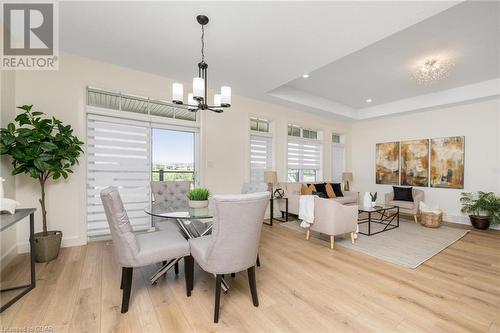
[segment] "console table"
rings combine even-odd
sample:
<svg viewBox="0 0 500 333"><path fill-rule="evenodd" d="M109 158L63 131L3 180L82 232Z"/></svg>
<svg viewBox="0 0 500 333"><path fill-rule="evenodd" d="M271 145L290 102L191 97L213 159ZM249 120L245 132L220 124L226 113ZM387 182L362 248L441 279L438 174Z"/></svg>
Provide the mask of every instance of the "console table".
<svg viewBox="0 0 500 333"><path fill-rule="evenodd" d="M31 275L30 280L30 284L26 285L17 286L4 289L3 288L0 292L4 292L16 290L21 290L21 292L14 297L5 304L1 304L0 309L0 313L1 313L30 291L35 288L35 263L34 240L34 212L37 210L34 208L27 208L23 209L17 209L13 215L7 214L0 214L0 232L2 232L22 221L29 215L30 231L30 235L29 239L30 245L30 271Z"/></svg>

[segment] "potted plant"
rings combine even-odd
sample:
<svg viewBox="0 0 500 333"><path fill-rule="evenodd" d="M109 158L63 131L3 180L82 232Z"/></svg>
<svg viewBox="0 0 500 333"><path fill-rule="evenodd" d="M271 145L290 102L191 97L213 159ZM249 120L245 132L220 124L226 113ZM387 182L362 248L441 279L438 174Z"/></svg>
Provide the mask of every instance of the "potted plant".
<svg viewBox="0 0 500 333"><path fill-rule="evenodd" d="M462 207L461 211L464 213L468 213L472 224L475 228L483 230L488 229L491 223L495 224L500 223L500 197L496 196L493 192L486 192L480 191L476 194L463 192L460 200Z"/></svg>
<svg viewBox="0 0 500 333"><path fill-rule="evenodd" d="M24 105L17 108L25 111L15 118L15 123L9 123L6 128L0 128L0 155L7 155L11 157L14 169L12 175L24 173L39 181L41 192L40 202L42 213L43 231L35 234L35 249L36 261L45 262L55 259L59 252L62 236L62 231L49 231L47 227L47 216L45 192L46 183L49 179L56 180L62 178L67 179L74 165L78 163L78 158L83 151L81 147L83 143L73 134L73 130L70 125L63 125L61 121L53 117L48 117L42 112L32 111L33 105Z"/></svg>
<svg viewBox="0 0 500 333"><path fill-rule="evenodd" d="M369 194L370 192L371 202L371 206L374 207L376 206L376 202L378 194L376 193L378 192L374 192L373 195L370 191Z"/></svg>
<svg viewBox="0 0 500 333"><path fill-rule="evenodd" d="M208 200L210 193L208 189L204 188L197 188L190 190L187 194L187 196L189 200L189 207L194 208L203 208L208 206Z"/></svg>

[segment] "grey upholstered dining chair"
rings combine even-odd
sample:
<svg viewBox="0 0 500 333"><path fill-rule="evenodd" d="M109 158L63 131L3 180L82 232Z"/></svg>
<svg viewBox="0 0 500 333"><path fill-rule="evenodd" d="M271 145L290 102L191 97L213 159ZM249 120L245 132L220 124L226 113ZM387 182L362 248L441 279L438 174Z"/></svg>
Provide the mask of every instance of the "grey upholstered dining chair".
<svg viewBox="0 0 500 333"><path fill-rule="evenodd" d="M124 207L118 190L114 187L109 187L100 192L101 198L110 229L113 242L114 252L122 268L121 288L123 291L121 312L126 313L128 309L132 283L133 268L145 266L168 260L184 257L186 285L187 296L190 296L192 288L192 278L194 261L190 254L189 244L186 239L182 236L178 230L167 230L135 235L133 231L126 211Z"/></svg>
<svg viewBox="0 0 500 333"><path fill-rule="evenodd" d="M249 283L254 306L258 306L258 300L255 277L255 267L264 215L270 197L269 192L250 194L226 195L217 195L213 197L214 209L214 221L211 235L192 239L189 240L192 255L202 269L216 276L216 284L214 322L218 323L222 275L247 270ZM191 279L194 273L189 273ZM189 285L194 285L191 281Z"/></svg>

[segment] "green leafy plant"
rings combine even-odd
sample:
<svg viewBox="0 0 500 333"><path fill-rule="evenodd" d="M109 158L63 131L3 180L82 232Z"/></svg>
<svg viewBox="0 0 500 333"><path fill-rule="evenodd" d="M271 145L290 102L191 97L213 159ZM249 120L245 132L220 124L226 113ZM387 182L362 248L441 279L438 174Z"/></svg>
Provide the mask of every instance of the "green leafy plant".
<svg viewBox="0 0 500 333"><path fill-rule="evenodd" d="M204 201L209 199L210 193L208 189L204 188L197 188L190 190L187 194L188 199L194 201Z"/></svg>
<svg viewBox="0 0 500 333"><path fill-rule="evenodd" d="M477 194L465 192L461 194L460 201L462 205L461 212L479 216L480 215L488 216L492 224L500 224L500 197L495 195L493 192L488 192L479 191Z"/></svg>
<svg viewBox="0 0 500 333"><path fill-rule="evenodd" d="M17 108L24 111L15 118L15 123L9 123L6 128L0 128L0 155L7 155L12 157L13 170L12 175L24 173L39 181L41 188L41 196L39 200L42 209L43 229L43 234L47 236L47 226L45 192L46 181L50 178L54 180L61 178L67 179L69 174L73 172L72 167L78 163L78 158L83 151L81 147L83 143L73 134L73 130L70 125L65 125L54 117L48 117L42 112L32 111L33 105L24 105Z"/></svg>
<svg viewBox="0 0 500 333"><path fill-rule="evenodd" d="M370 194L372 202L375 202L377 200L377 196L378 196L377 192L374 192L373 195L370 191Z"/></svg>

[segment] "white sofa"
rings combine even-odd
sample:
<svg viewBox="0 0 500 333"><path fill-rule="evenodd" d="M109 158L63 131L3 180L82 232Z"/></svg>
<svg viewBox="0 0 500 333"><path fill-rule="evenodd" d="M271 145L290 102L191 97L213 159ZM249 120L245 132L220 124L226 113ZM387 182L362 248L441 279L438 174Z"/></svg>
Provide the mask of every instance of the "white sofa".
<svg viewBox="0 0 500 333"><path fill-rule="evenodd" d="M306 183L296 182L284 182L278 184L277 188L283 189L288 200L288 213L298 215L299 213L299 200L301 193L301 186ZM332 200L342 204L358 204L358 192L347 191L343 191L344 197L338 197L329 199L327 200ZM285 202L284 200L279 200L279 205L280 211L284 212L286 211Z"/></svg>

